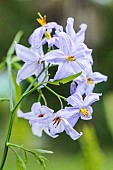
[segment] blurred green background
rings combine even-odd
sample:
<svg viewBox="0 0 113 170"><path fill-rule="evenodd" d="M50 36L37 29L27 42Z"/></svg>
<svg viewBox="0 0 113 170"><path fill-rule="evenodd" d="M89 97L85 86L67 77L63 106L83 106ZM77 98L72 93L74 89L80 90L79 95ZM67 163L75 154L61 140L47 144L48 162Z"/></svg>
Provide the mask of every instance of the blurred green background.
<svg viewBox="0 0 113 170"><path fill-rule="evenodd" d="M98 71L108 76L108 80L106 83L102 83L96 86L95 92L102 92L103 94L100 101L93 105L94 111L93 116L93 120L84 122L80 120L77 124L76 129L84 133L80 139L76 141L72 141L65 133L61 134L57 139L52 139L44 134L42 138L39 138L32 135L28 121L15 118L11 140L12 143L22 144L27 147L48 149L54 151L54 154L45 156L49 159L49 163L46 163L47 169L48 170L100 170L113 169L113 98L113 29L113 0L7 0L9 1L0 0L0 61L2 61L5 56L10 45L15 35L19 30L23 30L24 34L21 39L20 43L26 46L29 46L28 39L33 30L40 26L36 21L38 10L42 15L47 14L47 21L54 21L64 26L65 29L67 18L71 16L75 19L75 27L78 31L80 23L86 23L88 27L86 35L86 41L85 41L89 48L93 49L94 66L93 67L94 71ZM2 156L3 148L8 126L9 118L9 107L8 102L2 102L0 105L0 161ZM0 74L0 97L8 97L9 93L7 72L3 70ZM24 112L30 111L31 106L37 99L38 93L34 93L23 101L21 107ZM46 90L42 89L48 101L48 106L55 110L59 110L59 104L57 99ZM9 151L8 159L3 170L15 170L16 168L15 157L11 151ZM59 88L54 87L55 91L65 96L69 96L69 84L58 87ZM29 162L27 166L28 170L42 169L29 154ZM24 88L28 85L24 80L23 87Z"/></svg>

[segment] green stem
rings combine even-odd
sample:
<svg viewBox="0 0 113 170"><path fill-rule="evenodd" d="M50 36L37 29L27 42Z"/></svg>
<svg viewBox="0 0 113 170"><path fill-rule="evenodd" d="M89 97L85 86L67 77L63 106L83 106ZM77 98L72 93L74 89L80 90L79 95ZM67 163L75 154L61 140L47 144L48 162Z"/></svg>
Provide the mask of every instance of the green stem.
<svg viewBox="0 0 113 170"><path fill-rule="evenodd" d="M9 101L11 99L7 98L0 98L0 101Z"/></svg>
<svg viewBox="0 0 113 170"><path fill-rule="evenodd" d="M60 95L53 91L50 87L46 86L43 86L50 91L52 93L59 98L62 98L65 102L66 100L66 98L65 97Z"/></svg>
<svg viewBox="0 0 113 170"><path fill-rule="evenodd" d="M22 150L32 153L33 154L35 153L33 151L23 147L24 146L21 146L14 144L8 142L7 145L7 146L11 148L11 147L15 147L19 149L23 149Z"/></svg>
<svg viewBox="0 0 113 170"><path fill-rule="evenodd" d="M10 96L10 100L9 98L10 104L10 122L7 135L5 143L5 146L3 156L1 165L0 170L2 170L4 166L5 161L7 156L8 148L6 145L6 144L10 139L11 132L13 120L14 119L14 115L12 115L11 111L13 107L13 95L12 80L12 74L11 69L12 71L11 60L11 56L9 51L10 51L9 49L7 56L6 61L8 69L9 81Z"/></svg>
<svg viewBox="0 0 113 170"><path fill-rule="evenodd" d="M38 78L42 73L45 69L46 68L42 69L42 70L39 74L29 86L23 94L16 105L13 107L13 102L12 104L13 98L12 100L12 95L11 93L10 100L10 109L11 113L9 125L8 131L6 139L5 144L3 155L2 162L0 168L0 170L2 170L4 166L8 151L8 147L7 144L10 140L11 133L12 129L13 121L14 121L14 117L15 113L14 115L16 108L17 110L18 105L20 104L24 97L28 95L36 89L36 87L32 90L31 88L35 82L36 82ZM10 72L11 70L11 65L10 67L8 63L9 69ZM12 94L12 90L11 88L11 92ZM29 93L30 88L31 90Z"/></svg>

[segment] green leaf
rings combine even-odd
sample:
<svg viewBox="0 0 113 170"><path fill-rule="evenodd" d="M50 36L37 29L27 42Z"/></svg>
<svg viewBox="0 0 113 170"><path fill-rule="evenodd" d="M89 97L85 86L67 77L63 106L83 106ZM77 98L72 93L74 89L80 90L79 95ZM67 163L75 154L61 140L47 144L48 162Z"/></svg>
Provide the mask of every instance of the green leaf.
<svg viewBox="0 0 113 170"><path fill-rule="evenodd" d="M42 156L40 156L34 153L35 158L40 165L45 169L46 167L44 161L44 160L48 160L44 157Z"/></svg>
<svg viewBox="0 0 113 170"><path fill-rule="evenodd" d="M5 66L5 62L4 61L0 63L0 72L2 72L2 70L3 70Z"/></svg>
<svg viewBox="0 0 113 170"><path fill-rule="evenodd" d="M5 101L9 101L11 99L7 98L0 98L0 101L3 101L1 102Z"/></svg>
<svg viewBox="0 0 113 170"><path fill-rule="evenodd" d="M22 92L21 85L17 85L16 80L16 76L13 72L12 74L13 78L13 82L15 90L15 94L14 99L15 97L15 102L16 102L20 99L21 95L21 90Z"/></svg>
<svg viewBox="0 0 113 170"><path fill-rule="evenodd" d="M80 76L82 72L75 74L62 79L51 82L50 81L47 83L54 85L59 85L62 84L60 83L65 84L73 80L79 76Z"/></svg>
<svg viewBox="0 0 113 170"><path fill-rule="evenodd" d="M24 163L27 164L28 162L28 157L26 151L24 151Z"/></svg>
<svg viewBox="0 0 113 170"><path fill-rule="evenodd" d="M11 64L15 63L16 62L20 61L20 58L16 56L12 56Z"/></svg>
<svg viewBox="0 0 113 170"><path fill-rule="evenodd" d="M53 151L46 150L40 149L32 149L32 151L40 153L44 153L45 155L45 153L49 154L53 154Z"/></svg>
<svg viewBox="0 0 113 170"><path fill-rule="evenodd" d="M17 170L26 170L26 166L22 158L16 153L16 158L17 166Z"/></svg>
<svg viewBox="0 0 113 170"><path fill-rule="evenodd" d="M23 33L22 31L19 31L16 35L7 53L7 56L12 56L12 53L13 55L15 48L14 50L14 45L16 41L18 43L19 42L21 37Z"/></svg>

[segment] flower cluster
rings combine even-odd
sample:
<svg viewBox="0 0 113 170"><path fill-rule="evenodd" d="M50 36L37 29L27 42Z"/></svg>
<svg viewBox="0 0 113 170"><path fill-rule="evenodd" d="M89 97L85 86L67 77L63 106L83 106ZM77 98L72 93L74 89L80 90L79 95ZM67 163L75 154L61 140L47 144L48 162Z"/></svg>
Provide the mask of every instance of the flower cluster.
<svg viewBox="0 0 113 170"><path fill-rule="evenodd" d="M92 119L93 110L91 106L93 103L99 100L99 96L101 96L101 93L94 93L93 91L96 84L107 80L107 76L104 75L98 72L93 72L92 67L93 65L92 50L88 48L84 42L85 38L85 33L87 28L86 24L80 24L80 30L76 33L74 29L74 19L70 17L67 19L67 23L65 31L64 31L62 26L59 25L55 22L46 23L46 16L41 16L36 20L42 25L35 30L31 35L29 39L30 48L28 48L19 44L15 43L15 48L17 56L25 63L22 68L18 71L17 80L18 84L23 80L33 75L37 77L38 84L41 84L40 88L45 87L49 81L53 82L64 79L67 77L81 72L80 76L73 80L70 86L70 97L66 98L67 106L54 113L54 111L39 102L34 103L31 109L31 112L25 113L18 109L18 117L20 117L29 120L30 126L31 124L33 134L40 137L43 131L50 136L54 138L64 131L74 140L78 139L82 134L82 132L78 133L74 128L74 127L79 119L88 120ZM48 72L47 67L56 66L57 64L58 68L53 78L49 80ZM46 54L44 51L44 46L48 47Z"/></svg>

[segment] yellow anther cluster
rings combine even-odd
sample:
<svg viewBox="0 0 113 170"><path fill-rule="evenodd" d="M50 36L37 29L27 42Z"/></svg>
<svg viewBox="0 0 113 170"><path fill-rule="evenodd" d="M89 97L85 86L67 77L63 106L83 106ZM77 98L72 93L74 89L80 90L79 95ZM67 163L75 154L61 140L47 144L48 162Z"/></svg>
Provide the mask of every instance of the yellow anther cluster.
<svg viewBox="0 0 113 170"><path fill-rule="evenodd" d="M84 116L88 116L89 114L88 110L84 108L81 108L80 111Z"/></svg>
<svg viewBox="0 0 113 170"><path fill-rule="evenodd" d="M43 26L47 24L46 19L46 15L43 16L45 17L39 18L37 19L38 23L41 23L39 24Z"/></svg>
<svg viewBox="0 0 113 170"><path fill-rule="evenodd" d="M86 79L88 84L93 84L93 83L92 79L87 77Z"/></svg>
<svg viewBox="0 0 113 170"><path fill-rule="evenodd" d="M76 60L74 56L69 56L65 59L68 61L75 61Z"/></svg>

